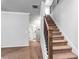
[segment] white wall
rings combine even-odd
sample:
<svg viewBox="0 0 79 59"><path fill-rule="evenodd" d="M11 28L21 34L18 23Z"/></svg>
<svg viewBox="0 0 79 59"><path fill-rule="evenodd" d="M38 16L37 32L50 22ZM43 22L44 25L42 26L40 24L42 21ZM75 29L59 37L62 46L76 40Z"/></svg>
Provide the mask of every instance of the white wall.
<svg viewBox="0 0 79 59"><path fill-rule="evenodd" d="M28 34L29 20L29 13L24 13L10 12L6 12L2 11L1 14L1 21L2 19L1 24L1 38L2 36L1 41L2 42L1 45L2 49L4 47L15 47L19 46L17 47L22 46L28 46L29 44Z"/></svg>
<svg viewBox="0 0 79 59"><path fill-rule="evenodd" d="M50 15L50 6L45 6L45 13L46 15Z"/></svg>
<svg viewBox="0 0 79 59"><path fill-rule="evenodd" d="M30 14L30 25L29 32L30 36L29 34L30 38L30 40L34 40L32 39L36 38L36 32L35 31L39 28L40 30L40 23L41 19L40 18L40 14L35 14L37 13L33 14Z"/></svg>
<svg viewBox="0 0 79 59"><path fill-rule="evenodd" d="M77 10L78 6L78 2L77 4L78 0L63 0L62 3L58 4L54 10L53 9L51 16L53 17L51 18L55 18L54 19L63 32L66 38L69 42L69 45L71 45L75 53L77 54L78 50L78 13L77 15L78 11L78 8Z"/></svg>

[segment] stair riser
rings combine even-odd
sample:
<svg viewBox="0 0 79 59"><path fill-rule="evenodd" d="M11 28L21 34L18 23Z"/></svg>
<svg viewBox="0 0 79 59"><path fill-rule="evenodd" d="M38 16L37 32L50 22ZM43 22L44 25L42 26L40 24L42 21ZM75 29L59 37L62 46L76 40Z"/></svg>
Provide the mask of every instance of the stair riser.
<svg viewBox="0 0 79 59"><path fill-rule="evenodd" d="M62 42L64 43L60 42L58 43L54 43L51 45L56 46L61 46L59 45L63 46L61 45L67 45L67 42Z"/></svg>
<svg viewBox="0 0 79 59"><path fill-rule="evenodd" d="M47 20L47 24L48 23L56 24L54 22Z"/></svg>
<svg viewBox="0 0 79 59"><path fill-rule="evenodd" d="M57 28L57 26L49 26L49 28L53 27L51 28Z"/></svg>
<svg viewBox="0 0 79 59"><path fill-rule="evenodd" d="M60 30L57 30L53 31L49 31L49 33L53 35L54 33L56 34L60 34L62 33L58 31ZM56 31L58 33L55 33Z"/></svg>
<svg viewBox="0 0 79 59"><path fill-rule="evenodd" d="M61 33L53 33L53 35L61 35Z"/></svg>
<svg viewBox="0 0 79 59"><path fill-rule="evenodd" d="M65 38L63 37L53 37L54 40L63 40Z"/></svg>
<svg viewBox="0 0 79 59"><path fill-rule="evenodd" d="M59 50L53 50L53 52L54 54L59 53L64 53L71 52L71 49L63 49Z"/></svg>
<svg viewBox="0 0 79 59"><path fill-rule="evenodd" d="M59 29L56 27L48 27L51 29Z"/></svg>
<svg viewBox="0 0 79 59"><path fill-rule="evenodd" d="M49 19L47 19L47 22L49 22L56 23L54 22Z"/></svg>
<svg viewBox="0 0 79 59"><path fill-rule="evenodd" d="M49 28L58 28L55 26L49 26Z"/></svg>
<svg viewBox="0 0 79 59"><path fill-rule="evenodd" d="M55 28L49 28L49 30L58 30L59 32L59 29Z"/></svg>
<svg viewBox="0 0 79 59"><path fill-rule="evenodd" d="M50 33L49 38L52 38L54 40L63 40L65 38L63 36L59 37L53 37Z"/></svg>
<svg viewBox="0 0 79 59"><path fill-rule="evenodd" d="M53 24L48 23L48 26L55 26L57 25Z"/></svg>
<svg viewBox="0 0 79 59"><path fill-rule="evenodd" d="M58 31L50 31L51 33L56 32L60 32Z"/></svg>
<svg viewBox="0 0 79 59"><path fill-rule="evenodd" d="M51 30L49 28L49 31L58 32L59 32L59 29L55 29Z"/></svg>
<svg viewBox="0 0 79 59"><path fill-rule="evenodd" d="M55 23L51 22L46 22L49 24L54 24L57 25Z"/></svg>

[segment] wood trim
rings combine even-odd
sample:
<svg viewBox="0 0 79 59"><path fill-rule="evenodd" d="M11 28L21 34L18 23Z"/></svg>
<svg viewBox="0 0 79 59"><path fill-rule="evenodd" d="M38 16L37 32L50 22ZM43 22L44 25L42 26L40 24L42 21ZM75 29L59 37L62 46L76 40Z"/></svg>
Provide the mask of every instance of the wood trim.
<svg viewBox="0 0 79 59"><path fill-rule="evenodd" d="M49 28L46 17L45 16L45 20L44 18L45 22L47 29L46 29L48 33L47 37L48 35L48 59L53 59L52 52L52 38L50 34L49 36L50 33Z"/></svg>

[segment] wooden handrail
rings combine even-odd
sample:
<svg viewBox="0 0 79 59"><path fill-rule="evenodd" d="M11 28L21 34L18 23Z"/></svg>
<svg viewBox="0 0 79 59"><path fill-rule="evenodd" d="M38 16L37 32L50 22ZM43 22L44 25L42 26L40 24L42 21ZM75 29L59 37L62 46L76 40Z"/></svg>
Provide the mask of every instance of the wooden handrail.
<svg viewBox="0 0 79 59"><path fill-rule="evenodd" d="M52 36L50 34L49 28L46 17L45 16L44 23L45 26L44 27L45 38L47 42L48 48L47 46L48 50L48 59L53 59L52 52L52 37L51 39Z"/></svg>

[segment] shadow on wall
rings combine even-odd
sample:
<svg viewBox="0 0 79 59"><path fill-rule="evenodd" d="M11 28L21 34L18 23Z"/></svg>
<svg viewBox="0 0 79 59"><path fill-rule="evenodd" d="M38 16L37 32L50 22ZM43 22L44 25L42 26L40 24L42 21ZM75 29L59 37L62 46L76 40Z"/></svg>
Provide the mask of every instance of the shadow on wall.
<svg viewBox="0 0 79 59"><path fill-rule="evenodd" d="M55 9L56 6L61 4L63 1L64 0L54 0L51 6L51 10L50 8L51 12Z"/></svg>

